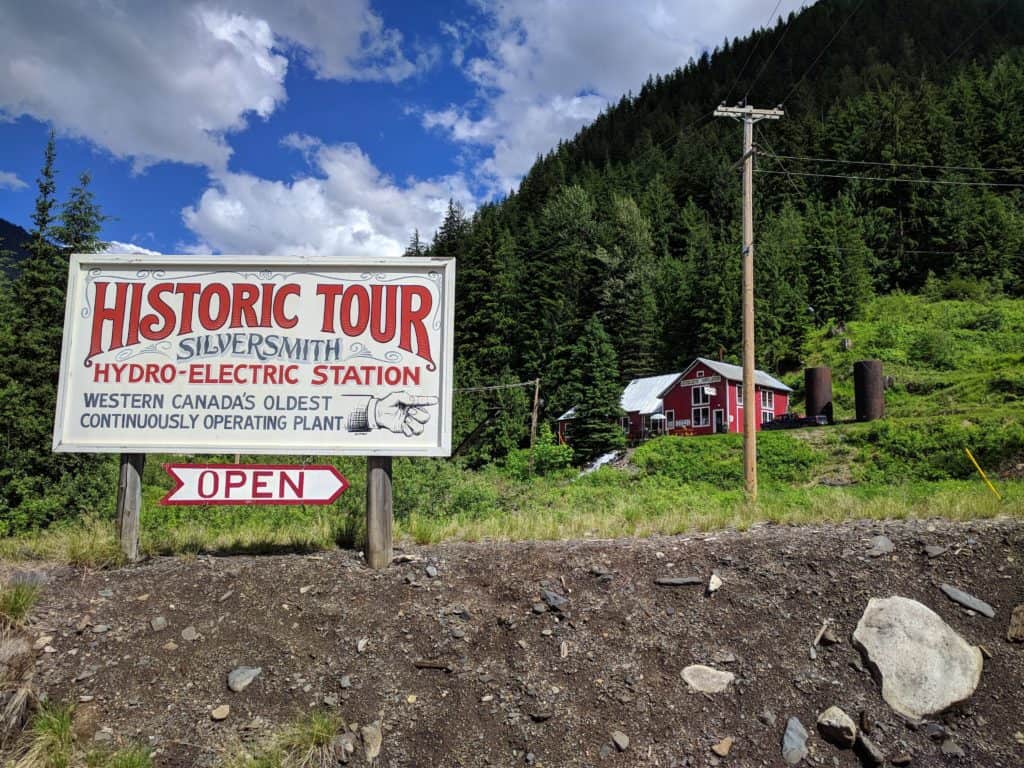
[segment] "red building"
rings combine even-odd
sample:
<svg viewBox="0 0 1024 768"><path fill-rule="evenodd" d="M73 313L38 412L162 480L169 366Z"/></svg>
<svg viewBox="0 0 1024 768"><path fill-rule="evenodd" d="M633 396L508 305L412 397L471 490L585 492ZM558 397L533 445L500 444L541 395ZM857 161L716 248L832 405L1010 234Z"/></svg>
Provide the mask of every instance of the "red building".
<svg viewBox="0 0 1024 768"><path fill-rule="evenodd" d="M619 404L626 413L621 422L629 440L642 440L658 434L702 435L729 432L741 432L744 406L742 391L742 367L703 358L696 358L683 372L632 380L625 389ZM755 387L757 394L757 424L761 425L788 411L791 388L759 369L755 374ZM563 440L571 439L571 424L575 416L575 409L571 409L558 418L558 434Z"/></svg>

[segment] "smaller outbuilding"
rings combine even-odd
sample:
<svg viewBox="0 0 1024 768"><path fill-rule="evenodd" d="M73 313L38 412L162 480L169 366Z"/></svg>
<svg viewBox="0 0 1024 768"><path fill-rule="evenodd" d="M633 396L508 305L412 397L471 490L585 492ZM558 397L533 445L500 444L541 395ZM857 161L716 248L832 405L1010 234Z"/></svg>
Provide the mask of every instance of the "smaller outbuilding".
<svg viewBox="0 0 1024 768"><path fill-rule="evenodd" d="M660 434L701 435L742 431L744 405L742 389L742 367L699 356L681 372L631 380L624 391L620 403L625 414L620 421L629 441L641 441ZM792 389L765 372L758 370L755 374L757 422L759 427L787 412ZM558 418L558 436L564 442L571 442L571 426L576 413L574 407Z"/></svg>

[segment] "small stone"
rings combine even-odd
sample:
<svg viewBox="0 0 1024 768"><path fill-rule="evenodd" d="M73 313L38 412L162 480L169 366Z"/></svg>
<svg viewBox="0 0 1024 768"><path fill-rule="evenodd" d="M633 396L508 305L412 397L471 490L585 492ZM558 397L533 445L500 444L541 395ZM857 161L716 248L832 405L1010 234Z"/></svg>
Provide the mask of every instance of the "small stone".
<svg viewBox="0 0 1024 768"><path fill-rule="evenodd" d="M163 645L162 649L166 651L172 651L176 650L179 646L173 641L169 641Z"/></svg>
<svg viewBox="0 0 1024 768"><path fill-rule="evenodd" d="M940 741L944 739L949 735L945 727L939 723L935 722L928 722L923 729L927 737L934 741Z"/></svg>
<svg viewBox="0 0 1024 768"><path fill-rule="evenodd" d="M380 753L382 742L381 724L379 720L360 728L360 734L363 742L365 758L367 762L372 762Z"/></svg>
<svg viewBox="0 0 1024 768"><path fill-rule="evenodd" d="M103 589L98 591L99 597L108 598L112 598L114 594L111 589Z"/></svg>
<svg viewBox="0 0 1024 768"><path fill-rule="evenodd" d="M154 617L150 622L151 628L155 631L161 631L167 627L168 623L166 618L162 616Z"/></svg>
<svg viewBox="0 0 1024 768"><path fill-rule="evenodd" d="M885 753L881 751L865 733L861 732L857 734L857 740L855 746L855 751L860 758L862 762L868 765L882 765L885 761Z"/></svg>
<svg viewBox="0 0 1024 768"><path fill-rule="evenodd" d="M36 640L34 644L34 650L38 651L43 650L52 643L54 636L52 635L43 635Z"/></svg>
<svg viewBox="0 0 1024 768"><path fill-rule="evenodd" d="M553 610L561 612L568 606L569 600L564 596L550 590L541 590L541 595L542 599L547 606Z"/></svg>
<svg viewBox="0 0 1024 768"><path fill-rule="evenodd" d="M735 663L737 659L736 655L729 651L723 651L715 651L712 655L712 660L717 663L728 664Z"/></svg>
<svg viewBox="0 0 1024 768"><path fill-rule="evenodd" d="M722 587L723 583L722 579L716 574L712 573L709 579L707 590L708 594L712 594L719 590Z"/></svg>
<svg viewBox="0 0 1024 768"><path fill-rule="evenodd" d="M711 747L713 752L720 757L726 757L729 753L735 740L731 737L727 737Z"/></svg>
<svg viewBox="0 0 1024 768"><path fill-rule="evenodd" d="M426 575L430 578L436 578L439 574L438 569L433 565L427 565L425 569Z"/></svg>
<svg viewBox="0 0 1024 768"><path fill-rule="evenodd" d="M897 766L905 766L911 764L912 758L909 753L904 752L894 756L891 760L892 765Z"/></svg>
<svg viewBox="0 0 1024 768"><path fill-rule="evenodd" d="M672 587L683 586L701 585L705 582L701 577L697 576L677 577L665 577L657 577L654 581L655 585Z"/></svg>
<svg viewBox="0 0 1024 768"><path fill-rule="evenodd" d="M223 721L230 715L230 706L226 704L223 704L212 710L210 714L211 718L215 721Z"/></svg>
<svg viewBox="0 0 1024 768"><path fill-rule="evenodd" d="M188 642L193 642L198 640L199 636L198 632L194 626L191 625L182 630L181 635L182 639Z"/></svg>
<svg viewBox="0 0 1024 768"><path fill-rule="evenodd" d="M963 758L965 754L962 748L951 738L946 738L941 745L940 750L943 755L958 758Z"/></svg>
<svg viewBox="0 0 1024 768"><path fill-rule="evenodd" d="M109 625L103 624L93 625L92 632L95 634L103 634L107 633L110 629Z"/></svg>
<svg viewBox="0 0 1024 768"><path fill-rule="evenodd" d="M368 645L368 638L363 638L359 640L358 639L356 647L358 653L363 653L366 649Z"/></svg>
<svg viewBox="0 0 1024 768"><path fill-rule="evenodd" d="M307 586L300 587L299 591L301 595L304 595L311 591L314 587L311 585Z"/></svg>
<svg viewBox="0 0 1024 768"><path fill-rule="evenodd" d="M546 613L548 609L544 603L537 602L532 605L532 609L533 613L537 614L541 614Z"/></svg>
<svg viewBox="0 0 1024 768"><path fill-rule="evenodd" d="M758 716L758 720L763 724L770 727L775 725L776 721L776 715L770 710L765 708Z"/></svg>
<svg viewBox="0 0 1024 768"><path fill-rule="evenodd" d="M414 694L409 694L406 698L406 702L409 704L415 704L417 700L417 696Z"/></svg>
<svg viewBox="0 0 1024 768"><path fill-rule="evenodd" d="M624 752L629 748L630 742L629 737L621 731L617 730L613 730L611 733L611 739L617 751Z"/></svg>
<svg viewBox="0 0 1024 768"><path fill-rule="evenodd" d="M866 554L870 557L875 558L892 553L895 548L893 542L887 536L879 535L872 538L869 542L870 546Z"/></svg>
<svg viewBox="0 0 1024 768"><path fill-rule="evenodd" d="M977 598L970 594L948 584L943 583L939 587L947 597L971 610L975 611L989 618L994 618L995 612L991 605Z"/></svg>
<svg viewBox="0 0 1024 768"><path fill-rule="evenodd" d="M1024 604L1014 607L1011 617L1007 633L1007 640L1013 642L1024 642Z"/></svg>
<svg viewBox="0 0 1024 768"><path fill-rule="evenodd" d="M340 687L343 689L348 689L352 687L351 675L343 675L340 679Z"/></svg>
<svg viewBox="0 0 1024 768"><path fill-rule="evenodd" d="M464 630L460 627L456 627L451 630L451 636L455 639L461 639L465 638L466 634Z"/></svg>
<svg viewBox="0 0 1024 768"><path fill-rule="evenodd" d="M874 723L868 711L862 710L859 715L859 720L860 730L865 733L870 734L874 727Z"/></svg>
<svg viewBox="0 0 1024 768"><path fill-rule="evenodd" d="M238 693L244 691L262 672L262 667L253 667L241 666L230 672L228 676L228 686L231 691Z"/></svg>
<svg viewBox="0 0 1024 768"><path fill-rule="evenodd" d="M82 694L84 695L80 695L78 699L79 703L87 703L92 702L96 697L92 695L88 695Z"/></svg>
<svg viewBox="0 0 1024 768"><path fill-rule="evenodd" d="M808 733L797 717L790 717L783 736L782 749L782 755L785 762L789 765L796 765L808 755L806 744Z"/></svg>
<svg viewBox="0 0 1024 768"><path fill-rule="evenodd" d="M924 547L924 551L928 558L930 559L938 557L945 553L948 549L944 546L934 545L928 545Z"/></svg>
<svg viewBox="0 0 1024 768"><path fill-rule="evenodd" d="M841 643L841 639L834 632L831 627L827 627L822 633L819 641L821 645L830 646Z"/></svg>
<svg viewBox="0 0 1024 768"><path fill-rule="evenodd" d="M819 715L817 722L817 727L823 738L835 745L844 749L852 747L856 739L857 729L852 719L839 707L831 706Z"/></svg>
<svg viewBox="0 0 1024 768"><path fill-rule="evenodd" d="M695 691L707 693L719 693L727 689L736 677L733 673L719 670L703 665L691 665L682 670L682 676L686 683Z"/></svg>
<svg viewBox="0 0 1024 768"><path fill-rule="evenodd" d="M331 747L335 758L339 763L347 764L351 755L354 754L357 740L355 734L349 732L345 732L334 737L331 743Z"/></svg>

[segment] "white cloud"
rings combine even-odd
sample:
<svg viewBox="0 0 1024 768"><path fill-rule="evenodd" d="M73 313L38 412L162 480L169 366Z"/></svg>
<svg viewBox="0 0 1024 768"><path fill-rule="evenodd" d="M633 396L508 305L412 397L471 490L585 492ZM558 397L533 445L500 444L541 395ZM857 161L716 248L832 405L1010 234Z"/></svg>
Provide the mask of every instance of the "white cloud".
<svg viewBox="0 0 1024 768"><path fill-rule="evenodd" d="M0 115L9 118L25 115L53 123L61 132L89 140L120 157L132 158L137 170L162 160L199 164L218 170L224 169L231 151L225 137L244 128L251 117L266 118L286 100L285 81L289 52L302 57L319 76L327 78L398 81L429 65L433 54L423 51L414 64L403 55L401 33L385 27L380 17L369 11L369 0L306 0L284 3L273 0L229 0L208 4L195 0L165 4L109 0L70 3L54 0L0 3Z"/></svg>
<svg viewBox="0 0 1024 768"><path fill-rule="evenodd" d="M651 74L668 73L729 37L742 36L769 21L767 15L775 5L768 0L731 0L727 2L642 0L626 3L616 0L522 0L508 3L479 1L481 10L490 17L490 29L469 33L482 40L486 54L465 59L466 27L446 24L442 31L452 39L454 61L478 90L474 105L482 99L484 110L454 106L422 115L424 127L444 129L455 142L489 145L493 151L476 169L477 175L497 193L513 187L538 156L573 134L628 91L636 92ZM801 6L801 0L783 0L778 11L782 15Z"/></svg>
<svg viewBox="0 0 1024 768"><path fill-rule="evenodd" d="M23 181L14 173L10 172L0 171L0 189L5 189L15 190L27 187L27 184Z"/></svg>
<svg viewBox="0 0 1024 768"><path fill-rule="evenodd" d="M114 240L108 242L106 249L102 252L110 254L129 254L152 255L161 255L161 252L148 249L133 243L127 243Z"/></svg>
<svg viewBox="0 0 1024 768"><path fill-rule="evenodd" d="M415 227L427 241L442 221L449 198L472 200L464 180L458 175L427 181L410 179L400 183L381 173L358 147L351 144L325 145L308 136L289 136L284 143L305 153L315 172L286 182L263 179L245 173L219 173L195 206L183 209L184 222L201 240L189 249L212 250L227 253L387 256L402 254Z"/></svg>

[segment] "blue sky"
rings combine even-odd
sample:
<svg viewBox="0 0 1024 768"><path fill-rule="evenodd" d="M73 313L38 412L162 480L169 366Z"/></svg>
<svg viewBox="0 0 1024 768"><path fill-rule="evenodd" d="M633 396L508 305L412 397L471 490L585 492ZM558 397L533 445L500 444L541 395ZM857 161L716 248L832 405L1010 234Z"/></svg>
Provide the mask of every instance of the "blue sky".
<svg viewBox="0 0 1024 768"><path fill-rule="evenodd" d="M293 253L336 255L389 255L400 253L414 228L431 237L451 196L470 210L515 186L537 156L569 137L627 91L637 91L649 74L668 72L709 47L769 22L774 0L667 1L559 0L404 2L397 0L182 0L172 3L137 0L37 0L0 5L0 216L28 227L42 151L51 126L56 130L60 190L63 195L81 171L90 170L97 199L110 217L103 236L117 245L164 252ZM801 3L782 0L778 14L798 8Z"/></svg>

